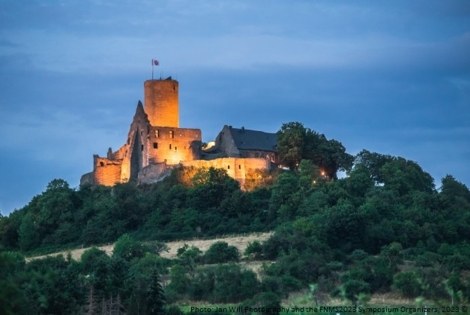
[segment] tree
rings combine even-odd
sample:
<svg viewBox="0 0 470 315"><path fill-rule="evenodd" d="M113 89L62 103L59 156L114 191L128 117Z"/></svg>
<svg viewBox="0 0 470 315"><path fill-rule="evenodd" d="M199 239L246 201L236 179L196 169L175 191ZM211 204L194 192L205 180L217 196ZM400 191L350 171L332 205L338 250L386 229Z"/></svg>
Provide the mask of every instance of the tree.
<svg viewBox="0 0 470 315"><path fill-rule="evenodd" d="M30 306L24 292L21 288L22 276L22 272L24 272L25 264L24 257L16 253L10 252L0 252L0 313L5 315L26 314L30 312L31 304Z"/></svg>
<svg viewBox="0 0 470 315"><path fill-rule="evenodd" d="M284 172L279 177L272 189L272 191L269 208L269 212L271 219L278 218L281 223L292 219L295 215L300 201L299 186L299 177L293 172Z"/></svg>
<svg viewBox="0 0 470 315"><path fill-rule="evenodd" d="M214 286L210 301L219 302L225 303L230 302L239 302L245 299L253 297L257 292L259 284L253 271L249 270L242 270L239 265L231 264L226 265L219 265L212 269L214 276Z"/></svg>
<svg viewBox="0 0 470 315"><path fill-rule="evenodd" d="M218 241L211 245L204 255L204 261L209 264L229 262L232 261L238 261L240 255L238 250L236 247L228 245L228 243L222 241Z"/></svg>
<svg viewBox="0 0 470 315"><path fill-rule="evenodd" d="M420 191L428 193L432 192L434 188L433 179L428 173L424 172L420 166L415 162L407 160L401 157L396 157L388 155L384 155L363 150L355 157L355 169L360 165L366 167L369 171L372 178L375 182L384 184L386 188L391 189L397 192L401 195L407 194L412 191Z"/></svg>
<svg viewBox="0 0 470 315"><path fill-rule="evenodd" d="M312 130L304 127L300 122L291 122L282 125L281 129L277 133L278 140L277 147L279 155L280 163L292 169L297 169L302 159L310 160L321 169L325 176L329 178L336 178L336 172L339 170L348 170L352 167L353 157L347 153L344 147L340 142L333 139L329 141L323 134L319 134Z"/></svg>
<svg viewBox="0 0 470 315"><path fill-rule="evenodd" d="M416 297L420 295L422 290L420 282L416 273L414 272L400 272L394 276L393 282L393 286L401 293L405 296L411 298Z"/></svg>
<svg viewBox="0 0 470 315"><path fill-rule="evenodd" d="M194 271L196 267L196 263L200 262L202 259L202 251L198 248L194 246L188 246L186 243L185 245L177 250L177 256L179 259L181 264L187 271L191 273L194 272Z"/></svg>
<svg viewBox="0 0 470 315"><path fill-rule="evenodd" d="M244 254L249 257L256 260L262 258L262 255L263 247L259 241L257 240L254 241L249 243L246 249L245 250Z"/></svg>
<svg viewBox="0 0 470 315"><path fill-rule="evenodd" d="M171 281L167 288L168 291L175 295L175 299L181 296L186 293L190 285L191 281L187 274L187 270L183 266L179 265L174 265L170 271L170 277Z"/></svg>
<svg viewBox="0 0 470 315"><path fill-rule="evenodd" d="M466 209L470 209L470 192L467 187L463 184L457 181L453 176L448 175L442 179L442 184L441 188L440 197L445 208L455 210Z"/></svg>
<svg viewBox="0 0 470 315"><path fill-rule="evenodd" d="M120 257L127 261L130 261L135 258L139 258L143 257L148 250L146 247L139 242L135 241L129 234L123 234L117 241L114 246L113 252L113 256Z"/></svg>
<svg viewBox="0 0 470 315"><path fill-rule="evenodd" d="M250 306L254 308L258 308L262 310L259 314L266 315L279 315L281 307L281 301L280 297L276 294L272 292L261 292L254 297L250 302Z"/></svg>
<svg viewBox="0 0 470 315"><path fill-rule="evenodd" d="M153 315L159 315L163 314L163 312L166 301L162 285L161 284L160 277L157 270L154 269L151 275L147 301L148 303L148 314Z"/></svg>
<svg viewBox="0 0 470 315"><path fill-rule="evenodd" d="M287 166L291 169L297 168L303 156L305 138L306 136L306 130L302 123L296 122L291 122L289 123L283 124L281 128L277 133L278 140L277 141L277 146L279 157L281 163Z"/></svg>
<svg viewBox="0 0 470 315"><path fill-rule="evenodd" d="M370 287L368 283L361 280L351 279L342 284L342 289L343 293L345 298L346 298L352 302L353 304L357 304L358 298L362 295L360 294L365 294L369 293L370 289Z"/></svg>
<svg viewBox="0 0 470 315"><path fill-rule="evenodd" d="M21 223L19 227L19 245L22 250L26 251L32 249L37 246L39 241L40 241L39 236L37 231L37 227L30 213L26 213L23 217Z"/></svg>
<svg viewBox="0 0 470 315"><path fill-rule="evenodd" d="M82 254L81 261L82 272L87 279L88 283L96 289L97 293L106 292L108 289L108 280L111 274L110 273L111 258L103 251L95 247L94 247L87 250Z"/></svg>

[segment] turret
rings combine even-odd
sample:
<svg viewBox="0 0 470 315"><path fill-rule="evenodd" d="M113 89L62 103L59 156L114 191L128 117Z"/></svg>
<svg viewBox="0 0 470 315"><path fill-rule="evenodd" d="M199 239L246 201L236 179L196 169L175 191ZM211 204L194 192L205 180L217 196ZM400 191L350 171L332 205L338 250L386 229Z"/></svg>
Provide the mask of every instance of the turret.
<svg viewBox="0 0 470 315"><path fill-rule="evenodd" d="M178 81L174 80L170 77L166 79L152 80L147 80L144 84L144 109L152 126L173 127L179 128L179 113L178 90Z"/></svg>

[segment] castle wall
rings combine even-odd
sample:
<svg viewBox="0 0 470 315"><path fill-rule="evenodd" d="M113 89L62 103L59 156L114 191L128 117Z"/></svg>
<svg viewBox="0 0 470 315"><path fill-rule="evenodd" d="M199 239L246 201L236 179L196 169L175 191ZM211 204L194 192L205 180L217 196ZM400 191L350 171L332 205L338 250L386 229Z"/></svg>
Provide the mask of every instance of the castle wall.
<svg viewBox="0 0 470 315"><path fill-rule="evenodd" d="M128 134L126 143L117 151L112 154L115 159L122 159L121 176L121 182L127 182L130 180L137 180L139 171L144 167L148 165L148 138L150 137L151 129L147 114L144 111L142 104L139 102L132 122Z"/></svg>
<svg viewBox="0 0 470 315"><path fill-rule="evenodd" d="M80 181L80 186L90 185L94 185L94 172L90 172L81 176Z"/></svg>
<svg viewBox="0 0 470 315"><path fill-rule="evenodd" d="M93 181L95 185L112 186L121 182L121 162L112 160L94 155L94 162Z"/></svg>
<svg viewBox="0 0 470 315"><path fill-rule="evenodd" d="M138 179L138 183L141 184L148 184L155 183L163 179L171 173L171 171L172 167L168 167L165 163L159 163L157 164L151 164L143 168L139 174Z"/></svg>
<svg viewBox="0 0 470 315"><path fill-rule="evenodd" d="M242 188L249 173L255 170L266 170L270 168L270 161L262 158L218 158L220 159L206 160L201 160L187 161L182 163L183 166L189 167L202 168L202 167L209 168L211 167L216 168L224 169L229 176L240 182Z"/></svg>
<svg viewBox="0 0 470 315"><path fill-rule="evenodd" d="M148 157L151 163L165 163L168 165L176 165L183 161L191 161L200 158L201 134L201 130L199 129L178 128L162 127L152 127L148 139Z"/></svg>
<svg viewBox="0 0 470 315"><path fill-rule="evenodd" d="M179 114L178 91L178 83L176 80L166 79L164 80L147 80L144 84L144 109L152 126L157 126L172 127L179 128Z"/></svg>
<svg viewBox="0 0 470 315"><path fill-rule="evenodd" d="M265 158L269 160L273 163L277 163L277 157L276 153L271 151L255 150L238 150L240 151L240 155L241 157L252 158Z"/></svg>

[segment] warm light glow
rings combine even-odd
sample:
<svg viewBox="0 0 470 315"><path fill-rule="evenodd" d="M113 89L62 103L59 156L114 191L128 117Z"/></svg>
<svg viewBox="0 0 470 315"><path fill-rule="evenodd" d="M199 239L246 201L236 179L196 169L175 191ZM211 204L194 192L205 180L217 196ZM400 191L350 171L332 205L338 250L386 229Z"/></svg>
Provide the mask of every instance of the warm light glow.
<svg viewBox="0 0 470 315"><path fill-rule="evenodd" d="M185 159L182 153L178 151L174 151L169 154L171 154L171 158L167 160L167 163L170 165L174 165L178 164L183 161L185 160Z"/></svg>
<svg viewBox="0 0 470 315"><path fill-rule="evenodd" d="M205 146L204 145L202 149L205 150L209 150L213 148L214 146L215 148L215 141L212 141L208 142Z"/></svg>
<svg viewBox="0 0 470 315"><path fill-rule="evenodd" d="M326 174L324 170L321 170L321 176L325 176Z"/></svg>

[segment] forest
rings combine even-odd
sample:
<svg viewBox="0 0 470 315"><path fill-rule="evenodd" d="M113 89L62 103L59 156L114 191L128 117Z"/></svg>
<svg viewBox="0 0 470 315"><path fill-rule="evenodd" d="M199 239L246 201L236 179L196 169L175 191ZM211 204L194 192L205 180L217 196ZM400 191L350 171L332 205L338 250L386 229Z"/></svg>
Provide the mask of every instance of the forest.
<svg viewBox="0 0 470 315"><path fill-rule="evenodd" d="M194 302L215 305L243 305L235 312L214 312L210 314L240 314L250 307L264 308L263 314L279 314L279 308L293 292L304 292L311 305L327 305L331 300L340 301L346 305L368 305L374 295L391 293L409 300L449 306L468 304L470 299L470 190L451 175L444 177L436 187L433 178L415 162L402 158L363 150L355 156L349 155L340 141L330 140L299 123L286 123L278 132L279 159L285 168L278 168L265 175L264 183L251 191L241 191L239 184L220 169L198 169L189 182L183 178L189 170L177 169L162 182L150 185L121 184L113 187L82 187L73 190L63 179L51 180L43 193L35 197L24 207L0 219L0 309L6 314L199 314L184 307ZM159 255L165 248L162 242L178 239L204 238L261 231L275 231L266 242L253 241L243 253L223 242L216 243L206 252L187 246L180 248L176 259L166 259ZM96 248L87 249L79 262L63 256L27 261L24 257L72 248L92 246L116 241L112 256ZM258 275L244 265L251 261L265 262ZM338 169L346 173L341 179L336 176Z"/></svg>

